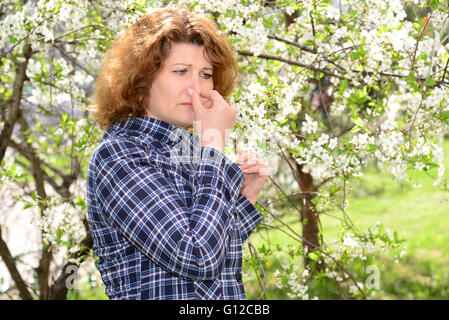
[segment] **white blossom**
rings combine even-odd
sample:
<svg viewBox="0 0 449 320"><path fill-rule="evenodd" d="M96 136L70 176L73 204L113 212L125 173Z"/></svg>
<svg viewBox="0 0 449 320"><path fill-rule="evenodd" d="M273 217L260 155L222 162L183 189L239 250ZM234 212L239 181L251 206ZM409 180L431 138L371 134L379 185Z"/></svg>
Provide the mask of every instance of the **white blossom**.
<svg viewBox="0 0 449 320"><path fill-rule="evenodd" d="M312 117L307 114L305 116L305 120L302 124L302 126L301 130L305 133L309 134L313 134L316 133L318 125L319 124L315 121L314 121Z"/></svg>

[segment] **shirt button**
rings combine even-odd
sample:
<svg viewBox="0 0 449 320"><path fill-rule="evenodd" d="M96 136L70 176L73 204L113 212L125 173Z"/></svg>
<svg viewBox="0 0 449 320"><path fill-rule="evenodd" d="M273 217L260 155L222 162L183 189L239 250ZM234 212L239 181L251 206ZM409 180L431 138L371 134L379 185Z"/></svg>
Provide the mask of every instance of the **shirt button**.
<svg viewBox="0 0 449 320"><path fill-rule="evenodd" d="M242 275L240 271L237 271L235 274L235 278L237 281L241 281L242 279Z"/></svg>
<svg viewBox="0 0 449 320"><path fill-rule="evenodd" d="M197 285L197 281L192 282L195 284L193 285Z"/></svg>

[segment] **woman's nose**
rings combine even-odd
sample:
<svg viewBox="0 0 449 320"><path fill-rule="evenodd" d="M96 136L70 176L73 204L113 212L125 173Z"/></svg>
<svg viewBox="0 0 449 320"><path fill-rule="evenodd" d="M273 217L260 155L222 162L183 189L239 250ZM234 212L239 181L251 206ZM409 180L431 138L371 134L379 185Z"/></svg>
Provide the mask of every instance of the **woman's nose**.
<svg viewBox="0 0 449 320"><path fill-rule="evenodd" d="M199 76L192 76L191 79L190 87L196 90L197 92L201 92L201 89Z"/></svg>

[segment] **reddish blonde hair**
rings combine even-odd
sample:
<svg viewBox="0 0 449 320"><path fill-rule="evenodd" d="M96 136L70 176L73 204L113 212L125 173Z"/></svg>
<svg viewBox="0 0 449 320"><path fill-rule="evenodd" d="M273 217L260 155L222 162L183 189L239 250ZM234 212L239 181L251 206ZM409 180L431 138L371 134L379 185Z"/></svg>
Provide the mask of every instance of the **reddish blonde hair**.
<svg viewBox="0 0 449 320"><path fill-rule="evenodd" d="M96 80L93 100L95 107L91 109L93 117L101 129L105 129L114 121L122 121L127 119L146 115L146 103L149 97L149 92L152 82L170 50L172 42L189 43L204 46L206 57L214 68L214 88L227 100L234 89L238 78L238 66L236 56L226 35L220 32L215 23L210 19L196 15L185 10L172 8L159 8L145 15L119 35L105 55L102 68Z"/></svg>

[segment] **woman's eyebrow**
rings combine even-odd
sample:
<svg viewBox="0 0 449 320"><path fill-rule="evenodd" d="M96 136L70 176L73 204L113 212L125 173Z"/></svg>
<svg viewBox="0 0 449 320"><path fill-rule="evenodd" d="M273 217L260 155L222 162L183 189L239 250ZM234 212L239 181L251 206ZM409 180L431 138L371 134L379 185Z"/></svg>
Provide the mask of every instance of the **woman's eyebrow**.
<svg viewBox="0 0 449 320"><path fill-rule="evenodd" d="M174 65L173 63L173 67L175 65L182 65L190 67L192 66L192 64L180 63L175 63ZM211 67L204 67L201 69L208 69L213 71L213 68Z"/></svg>

